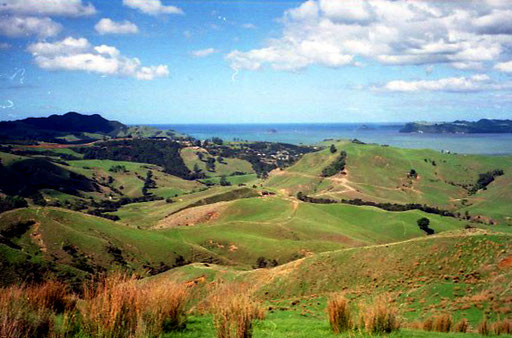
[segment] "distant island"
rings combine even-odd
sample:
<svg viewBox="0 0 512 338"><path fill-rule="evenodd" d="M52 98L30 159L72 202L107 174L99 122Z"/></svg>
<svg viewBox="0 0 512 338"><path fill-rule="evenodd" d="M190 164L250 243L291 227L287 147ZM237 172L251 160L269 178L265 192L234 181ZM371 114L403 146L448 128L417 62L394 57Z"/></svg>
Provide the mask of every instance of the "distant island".
<svg viewBox="0 0 512 338"><path fill-rule="evenodd" d="M457 120L453 122L435 123L416 122L408 123L399 131L402 133L474 133L512 133L512 120L482 119L478 121L474 122L462 120Z"/></svg>

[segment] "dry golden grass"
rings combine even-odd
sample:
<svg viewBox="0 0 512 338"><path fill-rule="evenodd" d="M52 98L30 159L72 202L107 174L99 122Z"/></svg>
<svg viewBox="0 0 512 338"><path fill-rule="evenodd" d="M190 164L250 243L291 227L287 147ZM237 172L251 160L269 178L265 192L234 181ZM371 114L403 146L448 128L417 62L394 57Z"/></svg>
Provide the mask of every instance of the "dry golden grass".
<svg viewBox="0 0 512 338"><path fill-rule="evenodd" d="M46 307L49 305L46 301L48 295L44 286L36 286L32 287L22 286L12 286L0 289L0 337L30 337L49 336L53 331L55 324L55 315Z"/></svg>
<svg viewBox="0 0 512 338"><path fill-rule="evenodd" d="M507 334L512 334L512 321L508 320L501 320L503 321L498 321L494 323L491 325L491 329L492 333L496 335Z"/></svg>
<svg viewBox="0 0 512 338"><path fill-rule="evenodd" d="M467 333L469 329L469 323L467 319L466 318L462 318L460 321L455 324L454 328L454 332L461 333Z"/></svg>
<svg viewBox="0 0 512 338"><path fill-rule="evenodd" d="M362 307L360 313L360 330L364 325L364 329L367 333L374 334L390 333L399 330L400 326L396 309L392 308L388 299L382 298L378 298L373 304Z"/></svg>
<svg viewBox="0 0 512 338"><path fill-rule="evenodd" d="M210 310L213 314L215 326L218 338L247 338L252 337L253 329L253 323L255 319L261 320L265 318L265 314L264 310L260 304L251 299L247 291L242 285L236 284L227 284L218 286L214 289L209 299L209 306Z"/></svg>
<svg viewBox="0 0 512 338"><path fill-rule="evenodd" d="M445 314L441 314L436 316L433 318L432 330L438 332L450 332L453 324L453 320L451 315Z"/></svg>
<svg viewBox="0 0 512 338"><path fill-rule="evenodd" d="M86 287L84 291L84 300L78 304L81 316L82 329L87 333L93 336L112 337L125 337L158 336L164 329L169 330L181 327L185 321L185 306L188 294L185 286L171 282L163 282L156 285L137 285L135 278L120 274L115 274L102 280L97 284Z"/></svg>
<svg viewBox="0 0 512 338"><path fill-rule="evenodd" d="M332 329L335 334L340 333L352 329L352 321L350 308L348 302L345 297L341 294L333 294L329 299L327 304L327 308L329 319L330 324Z"/></svg>
<svg viewBox="0 0 512 338"><path fill-rule="evenodd" d="M423 322L422 327L422 329L425 331L432 331L433 329L433 320L432 318L428 318Z"/></svg>
<svg viewBox="0 0 512 338"><path fill-rule="evenodd" d="M490 334L490 329L486 318L483 319L483 320L478 326L477 330L480 335L485 335L485 336Z"/></svg>

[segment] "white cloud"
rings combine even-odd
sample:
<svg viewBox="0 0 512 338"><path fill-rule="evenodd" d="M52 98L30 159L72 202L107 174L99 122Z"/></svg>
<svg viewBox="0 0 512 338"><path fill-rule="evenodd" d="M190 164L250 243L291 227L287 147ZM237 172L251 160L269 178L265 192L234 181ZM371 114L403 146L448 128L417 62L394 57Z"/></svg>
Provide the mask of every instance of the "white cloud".
<svg viewBox="0 0 512 338"><path fill-rule="evenodd" d="M167 14L185 14L180 8L174 6L168 5L163 5L160 0L123 0L123 4L128 7L138 10L146 14L152 15Z"/></svg>
<svg viewBox="0 0 512 338"><path fill-rule="evenodd" d="M509 62L504 62L496 64L494 68L502 72L508 73L512 73L512 61L507 61Z"/></svg>
<svg viewBox="0 0 512 338"><path fill-rule="evenodd" d="M216 49L212 48L209 48L200 50L193 51L192 50L191 55L195 57L205 57L218 52Z"/></svg>
<svg viewBox="0 0 512 338"><path fill-rule="evenodd" d="M34 36L41 38L51 37L57 35L63 27L49 18L27 17L7 16L0 21L0 34L12 38Z"/></svg>
<svg viewBox="0 0 512 338"><path fill-rule="evenodd" d="M435 91L458 92L471 92L487 90L497 90L512 89L512 82L497 83L491 79L488 75L482 74L478 74L470 77L455 77L443 78L435 80L407 81L399 80L388 82L383 87L375 89L383 89L388 91L401 92Z"/></svg>
<svg viewBox="0 0 512 338"><path fill-rule="evenodd" d="M135 24L128 21L118 22L113 21L109 18L102 18L95 26L95 30L100 34L134 34L138 32L138 28Z"/></svg>
<svg viewBox="0 0 512 338"><path fill-rule="evenodd" d="M257 70L265 66L282 70L298 70L315 64L331 67L337 67L355 64L357 59L370 59L386 65L425 65L444 63L459 69L474 70L499 61L512 50L512 2L507 0L429 1L357 0L307 0L297 7L286 11L282 17L283 31L280 38L268 40L263 47L247 51L233 50L228 54L227 59L233 69Z"/></svg>
<svg viewBox="0 0 512 338"><path fill-rule="evenodd" d="M5 49L10 49L11 47L11 45L7 43L3 42L1 43L0 44L0 50Z"/></svg>
<svg viewBox="0 0 512 338"><path fill-rule="evenodd" d="M80 0L2 0L0 7L0 13L5 12L18 15L50 16L86 16L95 14L97 9L90 3L85 4Z"/></svg>
<svg viewBox="0 0 512 338"><path fill-rule="evenodd" d="M246 29L255 29L257 28L254 24L250 23L244 23L246 24L242 24L242 27Z"/></svg>
<svg viewBox="0 0 512 338"><path fill-rule="evenodd" d="M129 58L124 56L115 47L104 45L96 46L92 46L87 39L68 37L62 40L53 43L45 42L40 42L32 44L28 46L28 51L32 53L34 60L39 67L49 70L78 71L84 71L106 75L133 77L142 80L152 80L159 77L167 77L169 73L167 65L147 66L142 66L139 58Z"/></svg>

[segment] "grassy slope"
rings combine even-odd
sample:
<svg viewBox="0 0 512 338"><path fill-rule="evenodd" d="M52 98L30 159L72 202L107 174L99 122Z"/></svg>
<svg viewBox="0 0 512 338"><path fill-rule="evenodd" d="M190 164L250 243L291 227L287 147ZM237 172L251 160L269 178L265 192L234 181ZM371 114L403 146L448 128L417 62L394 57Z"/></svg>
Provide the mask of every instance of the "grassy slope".
<svg viewBox="0 0 512 338"><path fill-rule="evenodd" d="M430 205L461 212L469 210L472 215L482 214L493 218L501 223L511 223L508 205L512 204L512 194L509 188L512 183L512 157L443 154L430 150L404 149L374 145L360 145L344 141L336 143L337 149L347 151L347 175L338 175L332 178L320 178L321 170L337 156L326 149L319 152L305 155L298 163L284 171L273 172L266 184L267 187L293 195L300 191L320 197L339 199L344 198L357 198L378 202L408 203L412 202ZM479 174L494 169L504 169L505 175L489 185L487 190L482 190L471 196L459 185L476 183ZM419 175L418 179L408 179L407 174L411 169L415 169Z"/></svg>
<svg viewBox="0 0 512 338"><path fill-rule="evenodd" d="M40 261L55 265L72 266L79 269L84 268L84 263L77 267L77 261L63 249L65 245L73 246L89 266L109 270L124 266L143 274L146 269L145 265L157 267L162 263L173 267L179 254L188 260L198 257L221 263L228 263L201 248L190 245L179 238L172 238L159 232L128 227L120 223L113 222L105 219L57 208L30 208L10 211L0 215L0 230L10 225L29 220L33 220L37 223L19 238L13 241L23 249L13 250L0 243L0 253L10 261L20 260L27 253ZM117 262L109 247L120 249L122 256L127 265Z"/></svg>
<svg viewBox="0 0 512 338"><path fill-rule="evenodd" d="M126 196L131 197L142 196L142 188L145 182L136 176L145 178L148 170L152 170L157 189L151 189L154 194L165 198L189 192L202 186L199 182L188 181L162 172L159 167L154 165L141 163L105 160L78 160L76 161L68 161L71 167L77 172L89 177L93 176L107 178L111 176L115 179L113 186L123 192ZM121 165L128 169L126 173L119 172L115 173L108 170L116 165Z"/></svg>
<svg viewBox="0 0 512 338"><path fill-rule="evenodd" d="M428 215L419 211L411 211L399 213L386 212L379 209L344 205L314 205L274 196L274 197L242 199L230 202L215 220L189 227L183 226L162 230L165 235L176 239L180 238L188 243L193 243L247 267L254 265L258 257L262 256L283 263L313 252L323 252L347 247L390 242L424 236L426 235L416 226L416 220L424 216L430 217L432 227L438 232L460 228L466 223L450 218ZM193 213L195 209L188 209L187 212ZM173 210L179 210L176 205Z"/></svg>
<svg viewBox="0 0 512 338"><path fill-rule="evenodd" d="M270 311L269 318L256 329L256 336L262 336L269 330L279 337L285 335L287 325L294 323L301 328L291 328L304 337L320 337L330 333L324 312L326 296L331 292L344 291L353 304L368 302L382 294L390 296L404 321L410 323L415 320L422 320L438 313L452 313L455 319L468 318L474 329L486 314L491 321L509 316L512 311L512 291L508 286L512 282L511 267L503 266L504 259L512 256L511 235L474 231L458 231L386 245L380 245L339 250L315 255L274 268L240 272L220 266L196 264L175 269L155 277L187 281L204 275L207 282L215 280L235 280L247 283L254 294L276 310ZM412 334L425 337L437 334L405 330L399 336ZM207 320L201 317L197 321Z"/></svg>
<svg viewBox="0 0 512 338"><path fill-rule="evenodd" d="M181 150L181 155L185 163L190 170L193 170L195 164L197 164L202 171L208 176L220 176L224 175L228 176L235 172L243 172L249 174L254 174L251 164L247 161L239 159L229 158L224 158L223 163L215 162L215 172L210 172L206 170L205 162L202 161L197 157L196 152L200 151L205 154L205 160L207 157L211 157L207 152L202 149L197 148L185 148Z"/></svg>

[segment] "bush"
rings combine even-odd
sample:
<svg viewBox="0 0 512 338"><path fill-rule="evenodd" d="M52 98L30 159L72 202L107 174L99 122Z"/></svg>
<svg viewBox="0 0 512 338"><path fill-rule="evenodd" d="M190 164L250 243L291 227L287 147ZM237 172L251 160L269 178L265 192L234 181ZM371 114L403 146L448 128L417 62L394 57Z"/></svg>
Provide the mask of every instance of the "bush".
<svg viewBox="0 0 512 338"><path fill-rule="evenodd" d="M466 318L462 318L454 327L454 332L462 333L466 333L468 331L469 327L469 323L467 319Z"/></svg>
<svg viewBox="0 0 512 338"><path fill-rule="evenodd" d="M253 331L253 322L257 319L264 319L265 316L263 308L257 303L251 299L246 290L237 285L223 285L216 289L210 300L210 310L213 314L213 319L218 338L248 338L252 337Z"/></svg>
<svg viewBox="0 0 512 338"><path fill-rule="evenodd" d="M373 304L362 309L360 313L360 328L364 326L365 332L372 334L380 334L389 333L396 331L400 328L400 324L397 318L396 311L395 309L389 307L389 301L382 299L378 299Z"/></svg>
<svg viewBox="0 0 512 338"><path fill-rule="evenodd" d="M343 295L339 294L335 294L330 297L327 304L327 308L329 319L330 324L332 329L335 334L350 330L352 329L352 324L351 313L348 302Z"/></svg>

